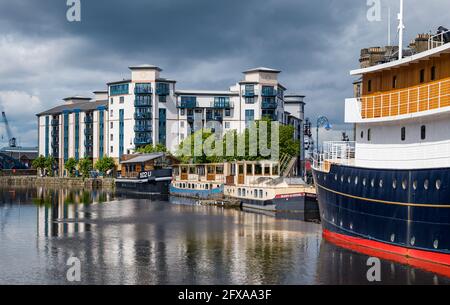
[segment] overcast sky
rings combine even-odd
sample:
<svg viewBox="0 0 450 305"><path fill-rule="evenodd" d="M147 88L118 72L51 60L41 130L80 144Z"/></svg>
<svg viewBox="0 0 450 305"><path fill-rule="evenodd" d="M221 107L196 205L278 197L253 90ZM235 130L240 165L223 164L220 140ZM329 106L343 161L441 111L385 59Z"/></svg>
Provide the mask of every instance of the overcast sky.
<svg viewBox="0 0 450 305"><path fill-rule="evenodd" d="M105 83L129 77L128 66L145 63L157 65L164 70L162 76L177 79L177 89L226 89L243 78L241 72L249 68L264 66L282 70L280 80L290 91L307 95L307 116L315 120L318 115L326 115L333 124L336 131L327 135L338 135L340 129L347 128L343 123L344 99L352 96L352 80L348 71L357 68L360 48L385 45L387 41L387 6L392 6L393 41L397 36L395 30L399 0L382 0L382 21L370 23L366 17L368 7L365 0L123 0L81 0L81 22L69 23L66 18L67 0L0 0L0 110L6 110L14 134L22 145L37 145L36 113L60 104L62 98L73 95L91 95L93 90L107 89ZM435 31L439 25L450 26L450 0L405 0L405 44L420 32ZM0 126L0 136L5 134Z"/></svg>

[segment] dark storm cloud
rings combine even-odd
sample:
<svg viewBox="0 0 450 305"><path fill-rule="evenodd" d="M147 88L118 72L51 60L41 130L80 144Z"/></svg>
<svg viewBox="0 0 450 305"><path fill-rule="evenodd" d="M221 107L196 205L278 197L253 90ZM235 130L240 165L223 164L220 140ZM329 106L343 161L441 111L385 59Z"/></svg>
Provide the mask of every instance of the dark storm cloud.
<svg viewBox="0 0 450 305"><path fill-rule="evenodd" d="M16 123L16 132L23 134L24 142L32 143L35 139L33 114L58 103L65 96L76 94L88 94L95 89L105 89L105 82L129 77L127 66L144 63L156 64L164 69L164 76L178 79L178 88L207 89L224 89L242 78L241 71L256 66L267 66L283 70L280 80L290 90L308 95L307 114L312 117L325 113L338 127L343 121L343 100L352 95L352 79L347 71L358 66L359 50L363 47L385 44L386 21L370 23L366 20L366 0L125 0L82 0L82 22L69 24L66 19L66 0L3 0L0 4L0 89L0 108L7 108ZM406 17L408 40L418 32L433 28L446 18L443 14L436 14L436 10L443 11L442 6L450 6L447 1L433 0L424 7L423 1L409 0L406 9ZM16 104L30 102L34 107L28 107L27 117L14 111L12 100ZM395 13L398 1L383 0L383 17L390 2Z"/></svg>

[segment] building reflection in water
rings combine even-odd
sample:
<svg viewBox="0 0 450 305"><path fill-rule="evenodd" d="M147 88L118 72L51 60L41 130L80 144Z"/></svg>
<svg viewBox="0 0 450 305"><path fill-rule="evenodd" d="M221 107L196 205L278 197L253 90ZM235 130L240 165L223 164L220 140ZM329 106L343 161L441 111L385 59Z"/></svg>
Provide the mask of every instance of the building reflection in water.
<svg viewBox="0 0 450 305"><path fill-rule="evenodd" d="M82 284L326 284L366 284L367 256L343 249L322 240L320 225L291 219L279 218L259 213L196 205L191 202L154 197L135 198L98 191L35 188L31 189L18 189L14 192L2 191L2 224L8 222L8 227L0 236L0 240L8 240L8 248L0 252L3 256L2 264L6 264L10 274L18 274L13 283L66 283L67 260L71 257L79 258L82 265ZM444 278L399 264L383 261L383 283L449 283ZM28 222L36 221L35 225L24 226L15 220L17 213L6 217L8 203L13 207L19 204ZM22 240L6 238L20 229ZM17 259L25 251L28 257L17 263ZM27 276L26 270L34 270L32 280Z"/></svg>

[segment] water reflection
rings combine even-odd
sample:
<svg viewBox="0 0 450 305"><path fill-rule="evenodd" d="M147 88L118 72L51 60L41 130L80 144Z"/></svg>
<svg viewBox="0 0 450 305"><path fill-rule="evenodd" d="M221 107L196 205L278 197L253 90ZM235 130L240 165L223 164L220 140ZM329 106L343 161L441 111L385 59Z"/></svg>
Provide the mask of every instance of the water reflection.
<svg viewBox="0 0 450 305"><path fill-rule="evenodd" d="M98 191L35 188L31 189L0 190L0 219L2 227L0 233L0 283L69 284L65 279L67 258L74 256L82 261L82 284L314 284L318 283L329 284L365 284L366 264L367 256L342 249L322 240L320 225L287 218L278 218L258 213L203 206L185 200L161 198L130 198L125 195ZM448 283L447 279L420 270L386 262L382 270L389 276L385 283Z"/></svg>

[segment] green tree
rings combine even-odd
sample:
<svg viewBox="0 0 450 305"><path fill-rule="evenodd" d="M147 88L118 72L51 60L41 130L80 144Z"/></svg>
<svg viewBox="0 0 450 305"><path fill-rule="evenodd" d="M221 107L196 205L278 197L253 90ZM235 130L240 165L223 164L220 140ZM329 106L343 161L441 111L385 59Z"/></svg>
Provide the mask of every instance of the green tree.
<svg viewBox="0 0 450 305"><path fill-rule="evenodd" d="M68 175L73 178L75 173L74 173L77 166L78 162L75 158L70 158L65 162L64 166L68 173Z"/></svg>
<svg viewBox="0 0 450 305"><path fill-rule="evenodd" d="M45 168L49 176L53 176L53 169L56 164L56 161L54 157L52 156L48 156L50 157L45 158Z"/></svg>
<svg viewBox="0 0 450 305"><path fill-rule="evenodd" d="M95 169L102 173L106 173L107 171L112 170L114 169L116 165L114 159L111 157L104 157L102 158L97 160L94 166Z"/></svg>
<svg viewBox="0 0 450 305"><path fill-rule="evenodd" d="M168 152L167 148L162 144L158 143L158 144L154 146L150 144L151 145L147 145L144 147L139 148L138 147L137 152L142 153L151 153L164 152Z"/></svg>
<svg viewBox="0 0 450 305"><path fill-rule="evenodd" d="M92 164L92 160L88 158L82 158L84 159L80 159L78 163L78 168L84 178L85 178L89 177L89 173L92 169L93 168Z"/></svg>
<svg viewBox="0 0 450 305"><path fill-rule="evenodd" d="M39 157L32 161L32 167L35 167L34 168L41 171L45 169L46 165L45 164L46 158L44 156L40 155Z"/></svg>

